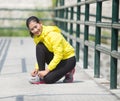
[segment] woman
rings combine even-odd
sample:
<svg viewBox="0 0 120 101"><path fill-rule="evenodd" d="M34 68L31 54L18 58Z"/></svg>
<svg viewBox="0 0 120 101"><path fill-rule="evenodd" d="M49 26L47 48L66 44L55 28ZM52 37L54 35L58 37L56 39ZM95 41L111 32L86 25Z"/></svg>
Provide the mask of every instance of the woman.
<svg viewBox="0 0 120 101"><path fill-rule="evenodd" d="M36 52L37 64L39 64L35 67L35 71L34 69L31 74L33 78L29 81L34 84L45 83L49 84L54 83L61 79L64 75L65 77L66 78L62 81L66 83L71 82L73 82L73 76L75 69L74 69L76 62L74 48L66 41L62 35L60 30L58 27L54 26L43 26L42 24L37 17L33 16L30 16L26 21L26 25L28 29L30 32L30 34L34 41L36 45ZM47 67L44 66L46 66L45 64L47 63ZM38 78L38 79L35 78L39 77Z"/></svg>

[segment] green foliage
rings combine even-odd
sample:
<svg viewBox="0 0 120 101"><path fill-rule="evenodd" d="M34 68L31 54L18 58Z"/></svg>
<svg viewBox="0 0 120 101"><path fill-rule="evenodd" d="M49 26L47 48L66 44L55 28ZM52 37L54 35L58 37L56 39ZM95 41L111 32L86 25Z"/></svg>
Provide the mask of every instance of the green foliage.
<svg viewBox="0 0 120 101"><path fill-rule="evenodd" d="M11 28L4 27L4 24L2 27L4 28L0 28L0 36L29 36L29 32L26 28L25 30L26 26L25 22L26 24L26 22L24 18L26 18L30 16L37 16L41 21L44 25L54 25L54 22L51 20L48 20L48 18L49 18L53 19L52 18L54 14L54 12L48 11L47 10L41 11L37 11L41 8L40 7L37 3L36 6L35 10L36 9L37 10L25 11L23 12L22 10L22 14L24 15L23 13L25 13L25 16L22 16L19 18L18 16L19 20L13 19L14 20L7 19L9 20L4 21L6 20L1 20L1 23L5 23L7 22L9 27ZM56 3L56 0L52 0L52 7L55 7ZM11 14L12 12L13 11L8 12L10 11L7 12ZM10 16L8 16L8 18L12 17ZM17 28L12 28L12 27L16 27ZM48 9L49 11L49 8Z"/></svg>
<svg viewBox="0 0 120 101"><path fill-rule="evenodd" d="M0 36L29 36L29 35L28 31L24 30L17 30L7 29L3 29L5 30L0 30Z"/></svg>
<svg viewBox="0 0 120 101"><path fill-rule="evenodd" d="M109 41L110 35L108 31L104 31L103 29L101 36L101 42L105 44L109 44L107 42L108 39ZM90 41L95 41L95 35L90 35L89 38Z"/></svg>
<svg viewBox="0 0 120 101"><path fill-rule="evenodd" d="M91 35L89 35L89 40L91 41L95 41L95 36Z"/></svg>
<svg viewBox="0 0 120 101"><path fill-rule="evenodd" d="M56 0L52 0L52 4L54 8L56 5Z"/></svg>
<svg viewBox="0 0 120 101"><path fill-rule="evenodd" d="M21 18L22 19L18 21L14 20L9 20L9 22L12 28L12 23L16 28L13 29L9 28L6 27L2 29L1 27L0 32L0 36L29 36L29 32L26 28L25 30L26 26L26 23L25 25L26 21ZM47 11L35 12L32 11L28 13L28 17L31 16L36 16L41 19L43 24L48 25L53 25L53 21L51 21L46 19L44 19L53 15L51 15L52 13ZM14 22L17 22L15 25Z"/></svg>

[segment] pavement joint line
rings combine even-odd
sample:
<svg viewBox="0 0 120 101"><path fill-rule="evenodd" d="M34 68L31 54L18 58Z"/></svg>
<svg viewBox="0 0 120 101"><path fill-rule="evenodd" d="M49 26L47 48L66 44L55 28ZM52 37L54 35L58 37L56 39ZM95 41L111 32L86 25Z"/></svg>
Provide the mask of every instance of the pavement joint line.
<svg viewBox="0 0 120 101"><path fill-rule="evenodd" d="M22 72L27 72L26 62L25 58L23 58L21 59L22 67Z"/></svg>
<svg viewBox="0 0 120 101"><path fill-rule="evenodd" d="M0 61L0 74L3 67L4 63L7 56L7 53L11 42L10 38L7 42L7 44L5 41L6 46L5 47L4 45L5 49L2 59Z"/></svg>
<svg viewBox="0 0 120 101"><path fill-rule="evenodd" d="M24 96L20 95L16 96L16 101L24 101Z"/></svg>
<svg viewBox="0 0 120 101"><path fill-rule="evenodd" d="M23 39L21 39L20 42L21 45L25 44L24 43Z"/></svg>
<svg viewBox="0 0 120 101"><path fill-rule="evenodd" d="M3 51L7 40L5 39L6 40L1 40L0 45L1 45L0 48L0 56L2 54L2 50Z"/></svg>

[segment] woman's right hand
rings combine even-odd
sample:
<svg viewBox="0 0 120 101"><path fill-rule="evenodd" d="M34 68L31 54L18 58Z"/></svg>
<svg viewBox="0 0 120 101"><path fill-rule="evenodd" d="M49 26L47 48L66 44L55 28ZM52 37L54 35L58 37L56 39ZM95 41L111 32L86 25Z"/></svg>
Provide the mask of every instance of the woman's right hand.
<svg viewBox="0 0 120 101"><path fill-rule="evenodd" d="M34 70L31 72L31 76L35 77L38 73L38 70L34 69L36 70Z"/></svg>

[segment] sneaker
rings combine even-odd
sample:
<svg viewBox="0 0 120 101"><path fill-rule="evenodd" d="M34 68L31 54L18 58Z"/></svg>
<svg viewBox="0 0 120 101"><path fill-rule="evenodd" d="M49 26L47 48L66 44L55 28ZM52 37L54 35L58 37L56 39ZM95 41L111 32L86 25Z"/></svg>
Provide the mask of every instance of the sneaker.
<svg viewBox="0 0 120 101"><path fill-rule="evenodd" d="M42 84L46 83L42 80L44 79L42 79L36 75L35 77L31 77L29 80L30 83L33 84Z"/></svg>
<svg viewBox="0 0 120 101"><path fill-rule="evenodd" d="M75 70L75 68L73 69L65 75L65 79L62 81L65 83L72 83L73 81L73 77Z"/></svg>

